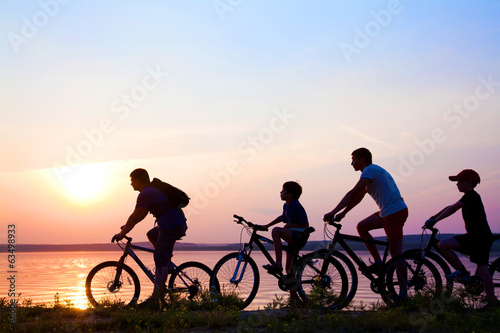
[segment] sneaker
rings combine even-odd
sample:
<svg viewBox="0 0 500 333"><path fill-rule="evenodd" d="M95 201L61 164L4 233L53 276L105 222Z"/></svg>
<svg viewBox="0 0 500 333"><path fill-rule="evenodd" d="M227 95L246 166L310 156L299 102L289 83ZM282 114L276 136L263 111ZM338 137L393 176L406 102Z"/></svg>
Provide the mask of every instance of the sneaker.
<svg viewBox="0 0 500 333"><path fill-rule="evenodd" d="M468 271L464 271L458 270L452 273L444 275L449 280L456 281L460 279L470 278L470 274Z"/></svg>
<svg viewBox="0 0 500 333"><path fill-rule="evenodd" d="M282 268L277 266L278 265L266 264L268 265L263 265L262 267L267 270L269 274L278 274L282 272Z"/></svg>
<svg viewBox="0 0 500 333"><path fill-rule="evenodd" d="M379 274L382 267L382 264L375 262L368 266L367 267L364 271L366 273L374 274L377 275Z"/></svg>

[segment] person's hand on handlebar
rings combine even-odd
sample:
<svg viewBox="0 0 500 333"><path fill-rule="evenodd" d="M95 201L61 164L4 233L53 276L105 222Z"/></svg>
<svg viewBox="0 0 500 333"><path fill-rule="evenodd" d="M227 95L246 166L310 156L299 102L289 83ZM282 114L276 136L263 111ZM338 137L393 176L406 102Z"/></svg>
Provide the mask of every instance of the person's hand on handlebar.
<svg viewBox="0 0 500 333"><path fill-rule="evenodd" d="M266 225L255 225L255 229L258 230L264 231L268 231L268 226Z"/></svg>
<svg viewBox="0 0 500 333"><path fill-rule="evenodd" d="M112 238L111 242L113 243L113 242L122 240L125 237L120 234L122 233L117 233L119 234L115 234Z"/></svg>
<svg viewBox="0 0 500 333"><path fill-rule="evenodd" d="M336 215L333 213L331 212L324 215L323 221L328 222L334 221L339 222L345 217L346 213L344 212L337 213Z"/></svg>
<svg viewBox="0 0 500 333"><path fill-rule="evenodd" d="M434 216L430 218L425 222L424 228L423 226L424 230L426 228L430 228L434 227L435 223L436 224L435 218Z"/></svg>

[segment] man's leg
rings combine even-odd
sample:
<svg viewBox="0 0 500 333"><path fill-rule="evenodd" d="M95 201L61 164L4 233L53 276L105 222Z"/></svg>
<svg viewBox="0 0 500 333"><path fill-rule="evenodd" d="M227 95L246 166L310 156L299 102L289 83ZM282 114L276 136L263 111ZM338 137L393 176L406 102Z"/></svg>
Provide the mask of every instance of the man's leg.
<svg viewBox="0 0 500 333"><path fill-rule="evenodd" d="M389 215L382 219L382 224L384 228L387 238L389 250L392 258L394 258L403 253L403 228L408 216L408 209L406 208ZM398 262L396 266L396 271L399 283L400 289L398 297L402 300L407 298L407 282L408 278L406 265L402 262Z"/></svg>
<svg viewBox="0 0 500 333"><path fill-rule="evenodd" d="M371 215L358 223L357 228L360 237L367 239L374 239L369 232L370 231L375 229L379 229L383 227L380 219L376 213ZM365 243L365 245L375 261L375 262L380 263L381 259L379 252L376 245L369 243Z"/></svg>
<svg viewBox="0 0 500 333"><path fill-rule="evenodd" d="M156 248L156 246L159 234L159 228L157 227L155 227L151 229L147 232L148 241L149 240L153 247L154 248Z"/></svg>
<svg viewBox="0 0 500 333"><path fill-rule="evenodd" d="M164 290L168 275L173 250L175 243L184 233L179 227L168 231L160 230L157 242L157 247L155 248L154 257L156 269L153 297L164 299Z"/></svg>

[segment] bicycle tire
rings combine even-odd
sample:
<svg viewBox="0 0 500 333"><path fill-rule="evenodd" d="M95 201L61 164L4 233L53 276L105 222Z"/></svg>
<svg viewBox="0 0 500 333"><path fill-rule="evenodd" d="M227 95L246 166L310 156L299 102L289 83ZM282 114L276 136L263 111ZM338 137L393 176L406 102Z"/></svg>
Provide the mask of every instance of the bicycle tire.
<svg viewBox="0 0 500 333"><path fill-rule="evenodd" d="M383 288L381 292L382 298L386 304L390 306L397 305L400 300L398 298L402 283L408 287L408 297L412 297L420 295L434 299L440 297L442 293L443 287L441 276L437 268L427 259L423 259L419 256L402 254L390 260L385 267L382 277ZM397 265L403 265L407 268L405 272L406 277L398 277ZM417 275L415 270L419 262L423 263ZM400 279L406 279L406 283L402 281L399 282ZM399 273L403 274L402 270L406 268L402 268ZM414 273L408 274L409 271Z"/></svg>
<svg viewBox="0 0 500 333"><path fill-rule="evenodd" d="M85 286L87 298L94 307L112 306L110 305L121 304L125 306L130 306L136 304L140 294L140 282L135 272L130 267L125 264L121 264L122 268L119 278L119 285L113 287L118 268L120 267L119 261L107 261L99 264L92 269L87 276Z"/></svg>
<svg viewBox="0 0 500 333"><path fill-rule="evenodd" d="M500 300L500 258L495 259L489 268L489 272L492 278L493 283L494 287L494 290L496 298Z"/></svg>
<svg viewBox="0 0 500 333"><path fill-rule="evenodd" d="M298 284L297 292L303 303L313 306L318 306L322 308L333 309L340 309L348 304L347 298L349 289L349 283L346 271L338 259L329 252L322 251L315 253L309 254L302 257L298 264L297 278Z"/></svg>
<svg viewBox="0 0 500 333"><path fill-rule="evenodd" d="M446 261L438 252L429 251L425 253L425 258L429 260L438 270L442 279L443 284L446 296L451 296L453 291L454 285L453 280L447 279L444 277L452 272L449 265ZM402 254L415 255L421 255L422 250L416 249L408 250Z"/></svg>
<svg viewBox="0 0 500 333"><path fill-rule="evenodd" d="M255 262L252 258L245 254L242 257L241 263L244 264L239 266L240 272L236 275L239 276L241 269L245 269L244 275L238 283L232 282L230 281L235 273L240 255L238 251L233 253L230 253L220 259L213 268L213 272L211 280L211 284L216 290L216 291L224 296L233 295L241 299L242 303L241 309L245 308L252 302L256 295L259 287L260 277L258 268Z"/></svg>
<svg viewBox="0 0 500 333"><path fill-rule="evenodd" d="M199 300L202 294L210 290L212 270L207 266L199 262L190 261L192 262L186 262L178 266L175 271L170 277L168 284L169 293L172 295L176 295L177 299Z"/></svg>

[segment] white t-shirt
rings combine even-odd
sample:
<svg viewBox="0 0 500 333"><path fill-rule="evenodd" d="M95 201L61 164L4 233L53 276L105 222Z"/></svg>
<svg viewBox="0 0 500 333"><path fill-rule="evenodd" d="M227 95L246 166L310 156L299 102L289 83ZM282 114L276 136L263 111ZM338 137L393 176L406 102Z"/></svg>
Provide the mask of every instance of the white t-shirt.
<svg viewBox="0 0 500 333"><path fill-rule="evenodd" d="M399 211L407 207L402 197L392 176L383 168L377 165L371 164L364 168L360 178L370 180L369 184L366 187L367 191L380 208L380 217L383 218Z"/></svg>

